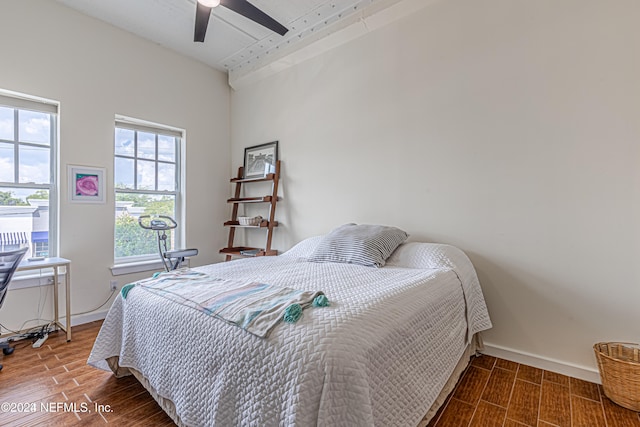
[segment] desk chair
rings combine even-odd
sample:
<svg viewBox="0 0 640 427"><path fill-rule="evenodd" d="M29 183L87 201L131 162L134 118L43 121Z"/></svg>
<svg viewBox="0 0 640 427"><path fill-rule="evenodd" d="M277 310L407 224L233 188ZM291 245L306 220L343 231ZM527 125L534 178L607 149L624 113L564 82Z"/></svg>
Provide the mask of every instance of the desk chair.
<svg viewBox="0 0 640 427"><path fill-rule="evenodd" d="M1 308L7 293L8 287L12 277L16 270L20 262L28 249L26 247L21 249L4 252L0 252L0 308ZM10 347L9 342L2 342L0 346L3 350L3 355L9 355L13 353L14 348ZM2 370L2 365L0 365L0 370Z"/></svg>

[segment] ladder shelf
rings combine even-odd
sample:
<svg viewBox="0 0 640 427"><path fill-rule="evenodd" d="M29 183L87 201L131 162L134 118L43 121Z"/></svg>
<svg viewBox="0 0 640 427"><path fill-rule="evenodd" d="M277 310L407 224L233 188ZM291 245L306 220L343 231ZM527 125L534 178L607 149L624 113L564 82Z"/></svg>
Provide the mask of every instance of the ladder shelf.
<svg viewBox="0 0 640 427"><path fill-rule="evenodd" d="M221 249L220 253L225 255L225 260L229 261L234 257L274 256L278 254L277 250L271 248L273 229L278 226L278 222L274 220L276 207L277 202L281 199L277 196L280 173L280 161L278 160L275 165L275 172L267 174L263 177L253 178L244 178L244 168L239 166L237 177L230 179L230 183L235 184L235 188L234 197L227 199L227 203L232 204L232 209L231 220L225 222L224 226L229 228L229 233L227 247ZM242 204L255 204L257 203L264 203L269 205L268 217L256 225L241 225L238 220L238 207ZM265 247L261 248L242 246L235 246L234 242L235 238L235 231L237 228L256 229L261 229L266 230L266 240ZM241 197L243 185L260 182L268 182L272 181L272 190L270 195L258 197Z"/></svg>

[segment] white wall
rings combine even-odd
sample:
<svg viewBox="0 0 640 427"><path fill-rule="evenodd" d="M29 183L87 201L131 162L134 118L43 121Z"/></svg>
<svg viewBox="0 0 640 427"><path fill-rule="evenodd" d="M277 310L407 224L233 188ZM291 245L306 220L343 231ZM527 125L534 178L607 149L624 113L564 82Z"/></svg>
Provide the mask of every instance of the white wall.
<svg viewBox="0 0 640 427"><path fill-rule="evenodd" d="M109 295L110 268L113 264L114 202L112 182L108 182L108 196L106 205L70 204L67 198L67 164L105 167L109 181L113 176L113 150L114 116L118 114L186 129L186 183L187 189L186 244L200 249L200 255L192 260L195 266L221 260L217 250L224 246L225 238L222 227L212 227L211 223L222 224L229 212L223 202L229 194L229 89L224 74L97 20L87 17L49 0L3 0L0 4L0 88L60 101L60 256L72 260L72 311L76 313L88 310L102 303ZM19 327L23 321L35 317L40 290L12 290L0 312L0 322L9 327ZM122 285L146 274L115 277Z"/></svg>
<svg viewBox="0 0 640 427"><path fill-rule="evenodd" d="M277 215L283 226L276 230L274 248L286 249L304 237L320 234L348 221L390 224L406 229L415 240L451 243L466 251L476 266L495 327L484 336L489 348L517 357L533 356L539 364L555 361L567 368L596 369L592 346L597 341L638 341L640 286L640 120L640 31L637 24L640 6L636 0L490 1L451 0L434 2L407 17L231 94L233 165L242 164L243 147L278 139L283 162L282 201Z"/></svg>

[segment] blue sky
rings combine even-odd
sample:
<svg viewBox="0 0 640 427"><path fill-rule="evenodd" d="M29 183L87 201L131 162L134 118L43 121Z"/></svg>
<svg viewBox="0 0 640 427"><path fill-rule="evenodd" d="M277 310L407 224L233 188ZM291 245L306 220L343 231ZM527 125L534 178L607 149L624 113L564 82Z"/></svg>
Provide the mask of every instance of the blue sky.
<svg viewBox="0 0 640 427"><path fill-rule="evenodd" d="M19 150L19 183L48 183L50 178L49 152L51 128L49 114L44 113L21 110L18 117L18 132L20 142L30 143L30 145L20 145ZM14 182L14 174L16 162L13 140L15 127L13 108L0 107L0 182ZM16 190L12 192L15 196L23 198L34 190Z"/></svg>
<svg viewBox="0 0 640 427"><path fill-rule="evenodd" d="M155 134L143 132L138 132L138 141L137 154L134 150L134 130L117 128L115 135L115 155L125 156L130 158L116 157L115 166L115 183L126 188L134 188L134 174L137 173L138 189L148 189L155 190L155 161L156 155ZM158 163L158 190L175 190L175 164ZM176 162L175 139L168 136L158 135L158 150L157 157L159 161ZM134 159L137 155L137 171L134 171Z"/></svg>

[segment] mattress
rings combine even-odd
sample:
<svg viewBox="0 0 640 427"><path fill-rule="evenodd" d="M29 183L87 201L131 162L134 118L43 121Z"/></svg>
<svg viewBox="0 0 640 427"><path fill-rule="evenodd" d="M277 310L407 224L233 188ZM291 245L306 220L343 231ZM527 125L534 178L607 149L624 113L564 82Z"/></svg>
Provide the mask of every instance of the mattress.
<svg viewBox="0 0 640 427"><path fill-rule="evenodd" d="M426 427L437 412L446 401L449 395L455 388L459 379L465 371L474 355L483 348L479 334L476 334L471 343L461 357L452 374L449 378L425 416L421 420L417 427ZM148 391L161 407L179 427L184 427L185 425L175 411L175 406L171 401L160 396L144 376L133 368L128 368L128 370ZM117 357L112 357L109 362L117 366Z"/></svg>
<svg viewBox="0 0 640 427"><path fill-rule="evenodd" d="M381 269L347 264L308 262L306 256L314 241L309 239L282 256L245 259L197 268L211 276L256 281L303 290L324 292L332 303L330 307L306 309L298 322L279 324L267 339L260 338L232 325L141 289L132 289L126 299L117 297L103 324L88 361L91 365L123 375L133 369L161 399L171 402L180 424L190 426L235 425L290 426L417 425L442 391L476 333L489 328L491 324L473 266L459 249L444 245L404 243Z"/></svg>

